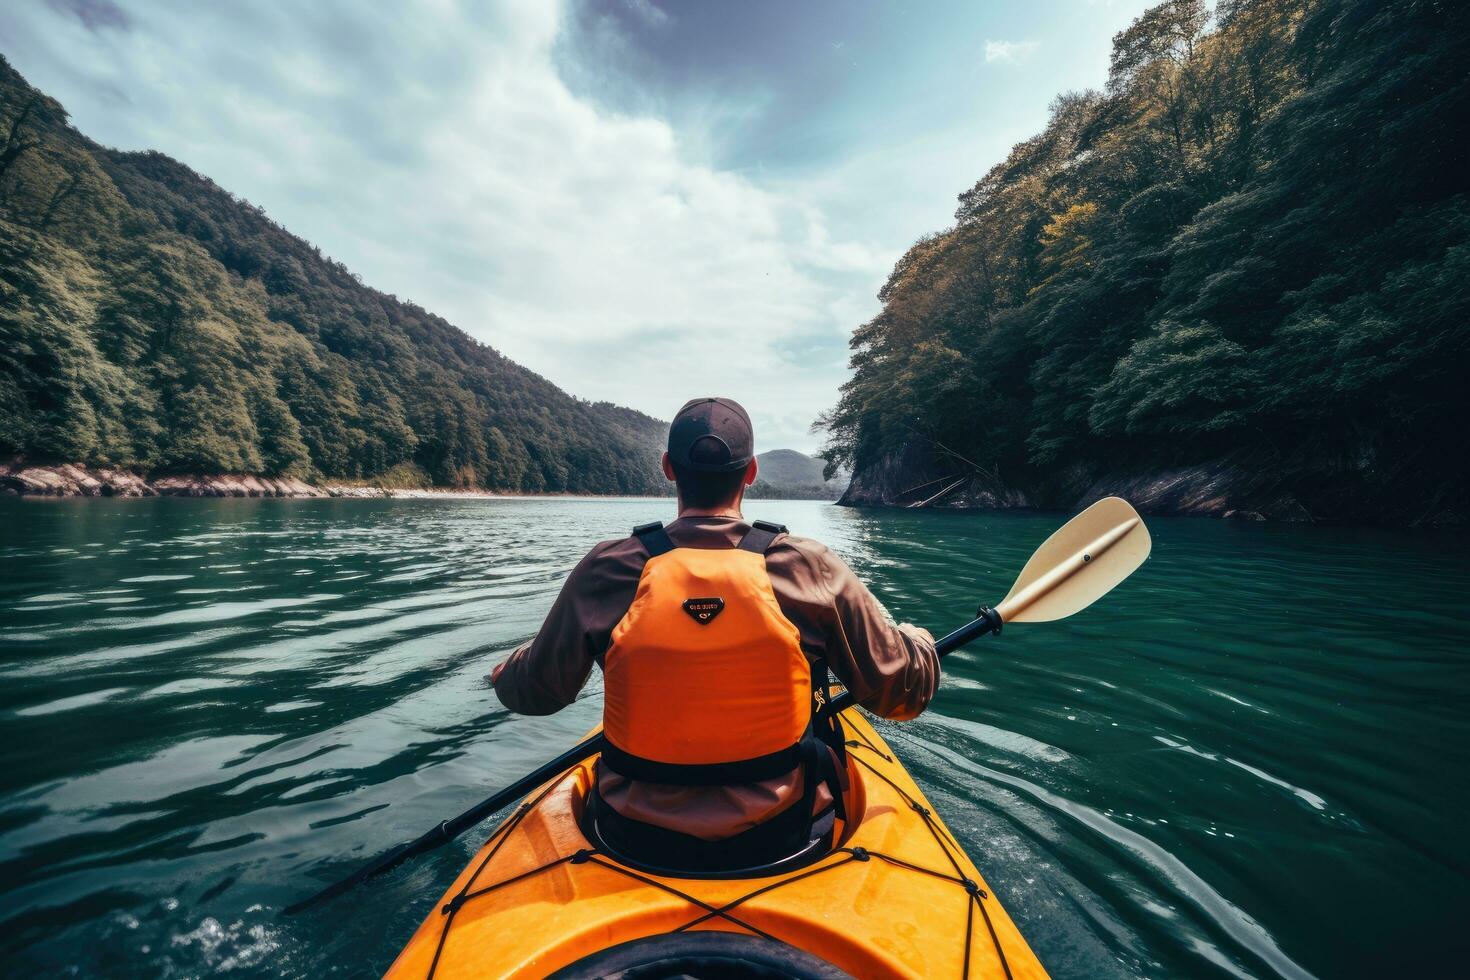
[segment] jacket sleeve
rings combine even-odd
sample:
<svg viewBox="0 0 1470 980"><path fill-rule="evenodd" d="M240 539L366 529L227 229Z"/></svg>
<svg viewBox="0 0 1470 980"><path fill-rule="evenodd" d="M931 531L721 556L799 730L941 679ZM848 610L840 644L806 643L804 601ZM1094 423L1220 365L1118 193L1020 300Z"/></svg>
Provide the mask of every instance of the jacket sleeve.
<svg viewBox="0 0 1470 980"><path fill-rule="evenodd" d="M881 716L898 720L912 719L925 709L936 691L941 673L932 635L924 628L896 623L888 611L841 559L824 546L807 539L790 539L791 546L805 561L784 563L795 582L797 623L806 646L820 652L837 678L852 692L862 706Z"/></svg>
<svg viewBox="0 0 1470 980"><path fill-rule="evenodd" d="M622 542L604 542L588 553L569 575L537 635L516 650L492 678L498 699L511 711L529 715L549 715L572 703L585 684L593 666L605 654L613 629L629 607L638 577L634 571L629 589L626 571L613 553Z"/></svg>

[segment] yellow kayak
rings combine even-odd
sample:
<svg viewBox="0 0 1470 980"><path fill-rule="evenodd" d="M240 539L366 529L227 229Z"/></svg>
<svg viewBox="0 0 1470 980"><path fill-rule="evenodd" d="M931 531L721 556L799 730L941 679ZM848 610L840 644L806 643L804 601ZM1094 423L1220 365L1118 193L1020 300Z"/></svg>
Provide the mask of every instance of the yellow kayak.
<svg viewBox="0 0 1470 980"><path fill-rule="evenodd" d="M689 877L637 866L600 851L583 833L581 821L593 778L595 757L572 767L533 793L499 826L414 934L386 975L393 978L692 977L774 977L1043 978L1046 972L978 871L883 740L855 708L842 713L848 743L848 825L840 827L837 846L796 865L751 876Z"/></svg>

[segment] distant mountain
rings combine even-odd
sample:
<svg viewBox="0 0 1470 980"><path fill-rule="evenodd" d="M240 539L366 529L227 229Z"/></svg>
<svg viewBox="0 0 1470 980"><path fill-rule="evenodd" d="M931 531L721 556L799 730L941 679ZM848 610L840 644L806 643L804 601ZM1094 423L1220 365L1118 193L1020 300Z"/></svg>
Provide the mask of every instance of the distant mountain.
<svg viewBox="0 0 1470 980"><path fill-rule="evenodd" d="M528 492L668 493L657 464L666 424L630 409L575 398L433 314L364 285L355 274L198 173L161 153L125 153L99 146L69 126L63 106L33 88L0 57L0 455L165 473L221 473L465 486Z"/></svg>
<svg viewBox="0 0 1470 980"><path fill-rule="evenodd" d="M823 478L824 461L791 449L776 449L757 455L758 471L757 482L746 495L756 498L821 499L837 500L846 484L845 474L840 474L830 482Z"/></svg>
<svg viewBox="0 0 1470 980"><path fill-rule="evenodd" d="M760 478L773 485L820 485L827 482L823 476L824 461L791 449L775 449L757 455Z"/></svg>

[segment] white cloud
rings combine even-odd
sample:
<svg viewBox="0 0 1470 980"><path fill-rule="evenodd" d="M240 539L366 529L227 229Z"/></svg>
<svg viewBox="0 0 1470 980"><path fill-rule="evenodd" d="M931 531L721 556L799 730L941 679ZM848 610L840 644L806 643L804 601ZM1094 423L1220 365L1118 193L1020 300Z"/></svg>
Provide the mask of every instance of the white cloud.
<svg viewBox="0 0 1470 980"><path fill-rule="evenodd" d="M651 27L658 27L667 23L669 19L668 13L661 9L649 0L625 0L626 5L642 22Z"/></svg>
<svg viewBox="0 0 1470 980"><path fill-rule="evenodd" d="M730 394L752 409L763 448L813 445L805 428L833 402L844 373L847 335L876 306L870 297L894 258L862 242L839 240L797 189L773 188L700 164L659 118L607 113L576 97L560 79L551 54L561 21L557 8L534 0L488 8L436 0L407 4L216 5L179 2L118 3L117 23L91 27L59 7L26 4L0 15L0 43L22 72L69 107L80 130L108 144L168 152L255 204L378 287L424 305L581 397L613 400L664 417L692 394Z"/></svg>
<svg viewBox="0 0 1470 980"><path fill-rule="evenodd" d="M1022 41L987 40L983 49L986 63L998 62L1015 64L1027 61L1034 56L1040 46L1039 41Z"/></svg>

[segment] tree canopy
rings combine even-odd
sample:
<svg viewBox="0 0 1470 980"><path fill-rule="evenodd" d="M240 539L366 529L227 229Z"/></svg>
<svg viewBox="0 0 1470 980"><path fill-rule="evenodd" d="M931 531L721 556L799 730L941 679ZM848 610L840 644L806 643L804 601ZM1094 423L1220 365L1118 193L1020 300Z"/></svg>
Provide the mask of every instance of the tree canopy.
<svg viewBox="0 0 1470 980"><path fill-rule="evenodd" d="M65 110L0 60L0 362L0 451L49 460L118 465L149 471L237 472L308 477L425 479L437 484L533 492L667 493L657 462L664 424L630 409L579 400L425 310L364 286L354 274L271 221L265 213L160 153L123 153L95 145L68 125Z"/></svg>
<svg viewBox="0 0 1470 980"><path fill-rule="evenodd" d="M1054 101L1048 125L960 196L954 227L918 241L898 263L881 292L882 311L851 337L853 376L825 419L830 464L862 470L915 445L1038 493L1084 474L1230 458L1285 469L1331 513L1333 488L1350 482L1386 506L1418 508L1450 494L1465 501L1468 471L1460 429L1470 412L1470 324L1469 74L1463 66L1470 6L1438 0L1222 0L1211 11L1202 0L1167 0L1116 35L1106 90L1063 94Z"/></svg>

